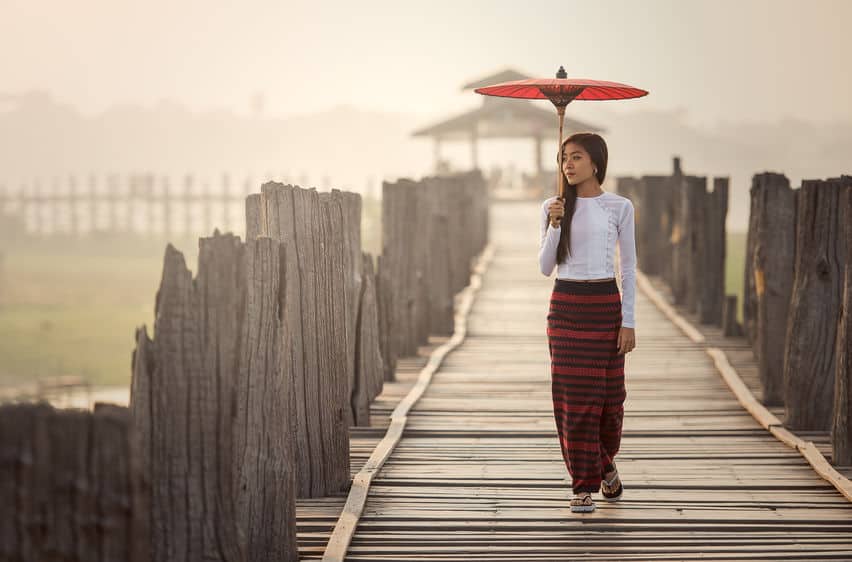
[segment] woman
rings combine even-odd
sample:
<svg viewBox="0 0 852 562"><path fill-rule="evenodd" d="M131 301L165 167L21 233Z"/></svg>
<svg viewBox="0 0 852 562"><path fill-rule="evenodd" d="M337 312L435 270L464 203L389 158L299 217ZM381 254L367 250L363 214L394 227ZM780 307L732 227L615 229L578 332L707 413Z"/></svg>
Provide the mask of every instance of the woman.
<svg viewBox="0 0 852 562"><path fill-rule="evenodd" d="M541 236L539 257L541 272L548 277L557 266L557 273L547 318L547 334L550 353L554 412L562 454L572 480L571 512L591 512L596 508L590 493L600 491L608 502L622 498L623 486L613 459L619 450L626 393L624 379L625 354L635 348L634 313L636 259L633 203L625 197L602 190L607 164L607 148L603 139L595 133L577 133L566 138L562 145L565 200L554 196L544 201L541 208ZM623 297L619 295L614 264L616 241L619 246Z"/></svg>

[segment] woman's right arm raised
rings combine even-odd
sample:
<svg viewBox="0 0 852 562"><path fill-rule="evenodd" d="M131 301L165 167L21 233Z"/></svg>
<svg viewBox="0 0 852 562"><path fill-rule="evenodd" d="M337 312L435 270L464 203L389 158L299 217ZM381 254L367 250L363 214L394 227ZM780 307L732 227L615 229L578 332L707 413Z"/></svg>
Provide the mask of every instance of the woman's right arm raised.
<svg viewBox="0 0 852 562"><path fill-rule="evenodd" d="M544 201L541 208L540 229L540 242L539 257L540 269L543 275L550 276L556 264L556 255L561 233L561 226L555 229L550 223L548 208L550 199Z"/></svg>

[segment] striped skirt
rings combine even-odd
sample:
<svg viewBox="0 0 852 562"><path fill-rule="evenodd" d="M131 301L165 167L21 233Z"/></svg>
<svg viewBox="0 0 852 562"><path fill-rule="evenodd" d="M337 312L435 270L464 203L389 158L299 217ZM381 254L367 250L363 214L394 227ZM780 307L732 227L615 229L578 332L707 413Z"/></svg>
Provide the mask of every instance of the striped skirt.
<svg viewBox="0 0 852 562"><path fill-rule="evenodd" d="M571 478L573 492L598 492L604 471L612 470L610 464L619 450L626 395L624 375L625 356L617 351L617 338L622 319L620 294L615 280L589 283L556 279L547 318L547 332L551 363L553 408L562 455Z"/></svg>

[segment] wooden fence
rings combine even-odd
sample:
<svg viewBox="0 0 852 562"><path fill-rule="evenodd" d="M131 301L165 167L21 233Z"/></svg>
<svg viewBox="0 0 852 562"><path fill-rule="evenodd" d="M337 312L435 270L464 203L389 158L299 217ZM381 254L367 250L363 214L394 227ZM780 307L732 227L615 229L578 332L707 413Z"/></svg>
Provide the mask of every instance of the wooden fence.
<svg viewBox="0 0 852 562"><path fill-rule="evenodd" d="M852 238L852 175L823 180L803 180L799 189L793 189L783 174L764 173L753 176L751 190L751 208L745 276L744 323L757 360L765 404L784 405L786 413L785 425L792 429L831 432L834 465L852 465L852 356L852 278L850 274Z"/></svg>
<svg viewBox="0 0 852 562"><path fill-rule="evenodd" d="M394 377L396 358L415 353L431 334L452 334L454 295L466 284L472 264L487 242L488 205L482 177L478 173L402 181L383 186L390 207L383 210L385 248L378 260L362 251L360 236L361 195L333 190L329 194L268 181L245 201L247 240L219 231L200 239L197 276L187 269L184 257L170 244L166 246L161 284L156 294L154 336L143 326L137 329L129 413L117 409L58 414L44 406L8 406L0 410L0 445L3 449L0 508L14 525L3 527L3 559L37 560L74 558L59 548L79 549L78 560L96 559L96 552L114 553L113 559L176 562L202 560L297 560L295 498L346 494L350 485L349 426L369 424L369 404ZM96 505L111 527L79 541L72 533L94 533L91 518L64 519ZM71 489L81 483L90 487L81 495ZM92 552L85 540L106 545ZM31 541L48 539L37 552ZM114 502L121 501L124 511L116 515ZM98 429L106 415L113 425ZM105 493L97 498L87 496L95 489Z"/></svg>
<svg viewBox="0 0 852 562"><path fill-rule="evenodd" d="M699 315L701 322L722 326L725 336L745 335L751 344L758 366L765 406L785 406L785 426L792 430L831 431L834 465L852 465L852 258L852 176L806 181L795 191L783 174L765 172L753 176L744 273L743 326L736 324L736 295L724 295L725 219L728 186L726 178L714 178L712 192L705 190L706 178L681 174L679 158L675 158L673 175L618 178L618 191L632 199L636 210L637 254L640 267L646 274L661 276L669 285L676 303Z"/></svg>
<svg viewBox="0 0 852 562"><path fill-rule="evenodd" d="M617 177L617 191L633 201L635 213L637 258L643 273L661 276L670 287L676 304L685 306L688 311L698 314L703 323L724 326L726 335L737 335L741 329L736 320L736 295L724 295L726 242L725 228L728 200L728 177L713 178L713 191L707 191L707 177L684 175L681 170L679 158L675 158L673 175L665 176Z"/></svg>
<svg viewBox="0 0 852 562"><path fill-rule="evenodd" d="M58 410L43 404L8 404L0 408L0 532L0 560L34 562L53 560L119 560L131 562L147 562L150 558L148 535L149 514L147 481L140 465L140 448L126 408L110 405L97 404L94 411Z"/></svg>

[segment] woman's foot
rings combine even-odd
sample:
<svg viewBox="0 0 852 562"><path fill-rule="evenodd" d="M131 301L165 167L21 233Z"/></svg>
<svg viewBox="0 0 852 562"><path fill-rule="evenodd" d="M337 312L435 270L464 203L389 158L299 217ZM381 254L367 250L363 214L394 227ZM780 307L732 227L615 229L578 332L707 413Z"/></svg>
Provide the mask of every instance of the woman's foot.
<svg viewBox="0 0 852 562"><path fill-rule="evenodd" d="M622 498L623 488L616 466L612 465L612 471L604 473L601 484L601 491L606 501L617 501Z"/></svg>
<svg viewBox="0 0 852 562"><path fill-rule="evenodd" d="M590 492L580 492L575 494L571 501L570 508L572 512L590 512L594 511L596 507Z"/></svg>

